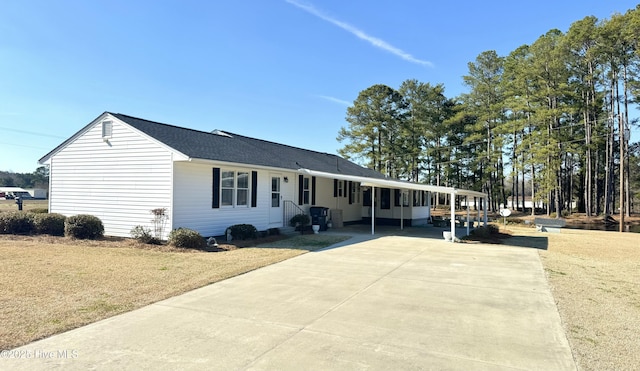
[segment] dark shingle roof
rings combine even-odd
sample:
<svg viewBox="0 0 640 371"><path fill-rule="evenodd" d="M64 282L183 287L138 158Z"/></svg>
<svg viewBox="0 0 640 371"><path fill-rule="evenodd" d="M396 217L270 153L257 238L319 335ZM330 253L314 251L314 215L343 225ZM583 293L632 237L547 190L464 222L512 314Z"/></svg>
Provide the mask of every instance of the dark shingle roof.
<svg viewBox="0 0 640 371"><path fill-rule="evenodd" d="M200 131L154 122L121 114L110 113L115 117L172 148L192 158L230 162L251 165L256 165L295 170L302 168L318 171L338 174L360 176L372 178L386 178L376 171L362 167L336 155L318 152L248 137L228 132L229 136Z"/></svg>

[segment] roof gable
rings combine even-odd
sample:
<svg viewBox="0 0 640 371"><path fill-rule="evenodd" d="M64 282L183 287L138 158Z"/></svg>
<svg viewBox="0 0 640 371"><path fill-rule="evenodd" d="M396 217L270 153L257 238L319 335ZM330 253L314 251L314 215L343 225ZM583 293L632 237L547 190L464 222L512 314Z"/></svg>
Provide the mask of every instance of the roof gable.
<svg viewBox="0 0 640 371"><path fill-rule="evenodd" d="M112 121L115 119L120 125L124 125L128 129L136 132L149 140L154 142L168 151L173 151L178 158L188 159L188 156L181 153L164 143L154 138L143 132L141 132L126 122L121 120L115 115L108 112L104 112L69 138L38 160L41 165L48 161L55 155L69 146L81 137L88 133L106 120Z"/></svg>

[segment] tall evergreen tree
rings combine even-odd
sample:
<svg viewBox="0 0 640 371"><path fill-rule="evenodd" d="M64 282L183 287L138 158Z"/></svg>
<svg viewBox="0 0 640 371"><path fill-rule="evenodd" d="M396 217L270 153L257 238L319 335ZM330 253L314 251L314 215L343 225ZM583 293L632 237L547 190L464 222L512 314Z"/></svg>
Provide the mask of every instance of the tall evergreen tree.
<svg viewBox="0 0 640 371"><path fill-rule="evenodd" d="M407 106L405 101L398 91L385 85L377 84L360 92L352 107L348 107L346 121L350 123L348 128L342 127L339 132L337 140L341 142L346 141L345 146L337 152L348 159L363 160L366 166L392 177L397 177L402 169L407 167L402 162L403 140L402 135L406 122Z"/></svg>
<svg viewBox="0 0 640 371"><path fill-rule="evenodd" d="M476 117L475 124L468 128L471 134L466 138L466 143L477 142L483 142L481 151L477 153L479 157L476 164L480 169L480 178L484 185L483 187L489 199L489 204L492 210L497 210L497 198L502 195L502 201L506 203L503 186L502 162L503 138L497 136L495 130L504 120L505 111L502 81L504 59L498 56L495 51L485 51L478 56L475 61L468 64L469 74L463 77L464 83L472 90L467 94L462 95L462 99L466 107Z"/></svg>

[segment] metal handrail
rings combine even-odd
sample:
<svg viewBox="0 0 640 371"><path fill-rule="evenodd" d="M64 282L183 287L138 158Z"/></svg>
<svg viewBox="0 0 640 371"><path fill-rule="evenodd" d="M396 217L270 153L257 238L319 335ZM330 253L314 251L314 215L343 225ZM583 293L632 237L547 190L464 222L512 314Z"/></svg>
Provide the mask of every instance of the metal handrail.
<svg viewBox="0 0 640 371"><path fill-rule="evenodd" d="M284 200L283 203L283 212L284 222L285 226L288 226L290 221L292 217L298 214L307 214L304 209L303 209L292 201L290 200Z"/></svg>

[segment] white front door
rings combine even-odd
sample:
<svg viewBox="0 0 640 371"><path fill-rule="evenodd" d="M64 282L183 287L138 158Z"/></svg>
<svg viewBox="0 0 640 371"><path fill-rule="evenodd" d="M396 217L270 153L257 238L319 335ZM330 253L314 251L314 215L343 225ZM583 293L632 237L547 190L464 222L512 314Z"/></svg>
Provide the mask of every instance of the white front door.
<svg viewBox="0 0 640 371"><path fill-rule="evenodd" d="M269 224L279 227L283 227L283 211L281 189L281 174L271 174L271 197L269 217Z"/></svg>

